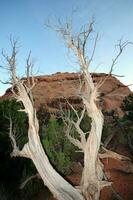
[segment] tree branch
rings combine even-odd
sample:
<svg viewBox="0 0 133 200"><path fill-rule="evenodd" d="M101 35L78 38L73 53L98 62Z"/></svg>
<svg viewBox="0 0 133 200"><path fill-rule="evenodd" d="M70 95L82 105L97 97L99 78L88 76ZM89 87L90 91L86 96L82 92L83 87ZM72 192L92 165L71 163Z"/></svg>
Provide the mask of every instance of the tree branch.
<svg viewBox="0 0 133 200"><path fill-rule="evenodd" d="M29 177L20 185L20 189L23 189L27 183L33 179L38 178L40 179L41 178L39 174L39 173L36 174Z"/></svg>
<svg viewBox="0 0 133 200"><path fill-rule="evenodd" d="M103 153L99 153L99 157L102 158L110 158L108 157L113 158L119 160L127 161L131 161L131 159L129 157L125 156L122 155L107 149L106 148L102 146L102 149L106 152L102 154Z"/></svg>
<svg viewBox="0 0 133 200"><path fill-rule="evenodd" d="M118 47L118 53L114 59L112 59L112 63L110 67L110 72L109 70L108 76L106 76L104 80L101 80L98 84L98 88L100 88L106 81L109 77L110 76L111 76L114 69L115 64L116 66L117 61L123 52L127 45L128 47L129 44L133 44L133 43L128 41L122 42L122 40L120 39L118 44L115 45L115 47Z"/></svg>
<svg viewBox="0 0 133 200"><path fill-rule="evenodd" d="M10 125L9 132L9 136L11 140L11 145L12 143L13 150L11 154L11 157L15 157L20 156L29 158L30 156L28 150L28 143L24 145L23 149L21 151L17 145L14 134L13 135L12 126L12 120L10 117Z"/></svg>

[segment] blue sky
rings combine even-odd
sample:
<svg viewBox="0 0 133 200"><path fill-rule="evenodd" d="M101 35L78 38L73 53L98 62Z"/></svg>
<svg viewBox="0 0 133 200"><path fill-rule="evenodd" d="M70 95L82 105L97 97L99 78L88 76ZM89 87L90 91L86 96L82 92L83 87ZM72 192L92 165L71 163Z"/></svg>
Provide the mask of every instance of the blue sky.
<svg viewBox="0 0 133 200"><path fill-rule="evenodd" d="M100 37L97 45L97 49L94 60L91 67L91 72L97 66L99 65L97 72L108 72L111 64L112 58L116 55L117 51L114 46L121 37L125 40L133 41L133 0L66 0L68 1L62 0L0 0L0 49L4 48L8 52L10 53L9 37L11 35L18 38L19 42L18 67L19 75L24 75L25 60L30 50L32 51L32 57L35 64L35 72L38 71L38 74L52 74L61 71L76 71L77 69L75 63L70 62L66 55L67 51L62 40L60 38L54 31L49 30L44 27L44 23L49 19L53 24L57 24L57 19L59 18L65 21L69 17L70 17L73 9L77 10L74 15L74 24L77 28L86 23L94 16L95 20L95 31L99 33ZM126 84L133 84L133 46L128 46L118 61L117 65L113 73L126 76L120 80ZM8 76L7 72L0 71L0 79L7 80ZM5 91L7 86L0 84L0 96ZM0 57L0 65L4 65L3 57Z"/></svg>

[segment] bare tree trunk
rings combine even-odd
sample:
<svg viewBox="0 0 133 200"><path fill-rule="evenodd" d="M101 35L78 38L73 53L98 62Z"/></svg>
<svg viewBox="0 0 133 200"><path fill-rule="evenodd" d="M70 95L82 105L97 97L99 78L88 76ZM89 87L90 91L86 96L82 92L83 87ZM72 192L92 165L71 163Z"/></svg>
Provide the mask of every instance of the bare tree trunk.
<svg viewBox="0 0 133 200"><path fill-rule="evenodd" d="M29 79L26 84L24 80L21 80L17 77L16 72L16 56L17 52L16 47L16 41L11 41L12 49L12 55L10 56L3 54L6 59L7 63L9 67L7 68L10 73L11 77L12 91L14 95L18 102L19 101L23 103L23 105L24 109L18 111L24 112L27 114L28 118L28 126L29 124L28 133L28 143L25 144L22 150L19 150L19 149L16 143L15 137L13 133L12 126L12 119L10 119L10 130L9 135L12 143L13 149L12 156L18 156L30 158L32 160L36 167L38 172L44 183L49 189L56 199L60 200L84 200L83 196L81 195L77 189L76 189L61 176L55 170L50 163L46 154L42 146L39 135L39 125L38 120L36 115L36 111L34 108L34 103L33 98L31 92L31 90L34 84L34 78L32 77L30 81L29 73L31 66L32 68L32 62L31 64L29 60L30 58L30 54L27 60L27 79Z"/></svg>
<svg viewBox="0 0 133 200"><path fill-rule="evenodd" d="M80 91L82 91L84 85L86 89L79 95L82 99L84 105L84 109L80 117L77 112L73 107L73 106L69 104L72 109L77 117L77 121L76 122L69 118L69 116L66 120L70 128L70 124L74 126L79 134L80 139L76 139L71 137L69 127L68 131L70 133L67 133L68 138L71 142L82 150L84 154L84 167L81 180L80 189L83 195L86 200L98 200L100 196L100 192L101 188L107 184L107 182L103 181L103 166L99 159L98 154L99 149L100 145L103 126L103 116L100 109L96 104L96 102L98 99L98 85L94 85L91 75L89 71L90 64L93 58L95 51L98 35L96 35L94 42L94 46L89 60L86 54L86 47L87 41L93 29L93 22L92 22L78 34L75 36L72 32L71 24L67 23L64 27L57 27L57 29L61 34L67 45L69 49L71 49L75 55L77 59L79 64L83 79L81 85ZM80 125L86 110L87 114L91 119L91 129L88 138L85 137L85 133L81 129Z"/></svg>
<svg viewBox="0 0 133 200"><path fill-rule="evenodd" d="M39 126L38 121L36 115L36 111L34 110L33 103L28 94L26 89L26 85L22 82L21 81L16 79L15 82L15 86L16 86L18 90L18 95L17 93L16 97L18 101L22 101L23 104L25 109L23 111L27 113L28 115L29 122L28 137L29 140L27 144L26 143L21 151L17 148L16 142L14 140L14 147L13 154L11 155L18 156L22 156L30 158L36 166L37 170L45 185L47 186L54 196L56 198L59 200L82 200L84 199L82 195L70 184L61 176L57 173L50 163L46 154L45 153L40 140L38 132L39 130Z"/></svg>
<svg viewBox="0 0 133 200"><path fill-rule="evenodd" d="M21 81L15 83L19 91L19 95L17 95L17 99L22 101L25 108L24 112L25 111L28 115L29 121L28 140L29 139L28 143L24 145L23 149L20 151L17 146L13 136L10 132L10 137L12 140L14 148L12 155L13 156L21 156L30 158L33 162L38 172L44 183L49 189L56 199L61 200L84 200L83 196L78 191L61 176L57 173L50 163L46 154L43 148L39 137L38 130L39 130L38 121L36 117L36 114L31 101L27 93L23 84L22 85Z"/></svg>
<svg viewBox="0 0 133 200"><path fill-rule="evenodd" d="M87 113L88 115L91 119L92 120L91 125L91 129L85 145L84 152L84 167L81 180L81 189L84 195L87 200L98 200L100 195L101 185L101 184L103 177L102 166L98 157L98 153L100 145L102 132L103 126L103 116L100 109L98 108L96 104L96 100L98 95L97 93L97 89L94 85L89 73L86 69L83 69L83 72L85 80L85 97L82 97L84 105L86 106Z"/></svg>
<svg viewBox="0 0 133 200"><path fill-rule="evenodd" d="M50 163L43 149L41 144L40 139L34 130L34 128L31 132L31 133L29 136L29 142L27 145L27 152L30 157L35 165L45 185L47 186L54 196L56 198L59 200L83 200L83 198L79 192L57 173Z"/></svg>
<svg viewBox="0 0 133 200"><path fill-rule="evenodd" d="M92 123L92 128L89 137L88 137L84 152L84 167L81 180L81 189L87 200L97 200L99 199L100 191L100 181L102 181L103 177L103 173L101 170L100 162L98 159L98 153L100 142L98 138L99 137L101 137L102 126L101 126L103 122L102 118L100 119L98 119L97 123L93 122Z"/></svg>

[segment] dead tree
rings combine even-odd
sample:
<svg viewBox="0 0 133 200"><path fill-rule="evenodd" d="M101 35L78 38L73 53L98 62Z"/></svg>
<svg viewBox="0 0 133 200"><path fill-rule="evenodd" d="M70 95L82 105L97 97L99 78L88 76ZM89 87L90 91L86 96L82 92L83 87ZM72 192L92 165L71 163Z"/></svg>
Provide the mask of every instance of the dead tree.
<svg viewBox="0 0 133 200"><path fill-rule="evenodd" d="M77 188L74 187L69 183L60 175L55 170L50 163L48 158L42 146L39 135L39 126L31 90L34 85L34 77L30 78L29 73L32 67L32 63L30 61L30 54L26 62L27 79L28 77L27 84L24 79L20 79L17 75L16 70L17 42L15 40L11 40L12 50L11 56L6 55L4 52L2 53L7 63L6 67L2 67L8 71L10 75L10 80L9 82L12 86L12 91L17 101L21 101L23 105L24 109L19 111L27 113L29 126L28 129L28 141L20 151L19 147L18 147L13 133L12 126L12 119L10 119L10 130L9 135L12 143L13 149L12 156L17 156L29 158L32 160L37 170L39 175L42 179L44 183L49 189L52 192L53 196L59 200L98 200L100 195L100 191L104 186L111 185L105 180L103 180L103 165L99 158L102 157L119 156L105 149L105 154L98 154L100 146L103 124L103 116L100 109L95 102L98 100L98 91L99 85L94 84L90 73L89 68L95 52L96 45L98 38L98 34L96 37L94 42L94 46L90 60L86 56L86 48L87 42L93 30L93 22L83 30L76 36L73 36L71 30L72 27L67 23L65 27L58 27L58 31L60 32L68 47L70 49L74 52L78 60L83 78L83 83L81 83L81 90L82 88L83 84L85 88L84 92L79 95L82 99L84 107L79 117L78 113L70 103L71 108L74 112L77 117L77 121L73 121L68 117L63 118L67 126L66 134L69 140L80 149L84 152L84 167L80 186ZM86 133L83 132L80 126L82 119L86 111L91 120L91 129L88 137L86 139ZM73 138L70 133L72 125L74 126L79 134L80 140ZM112 65L111 71L119 55L119 53ZM123 49L122 44L120 44L120 55Z"/></svg>
<svg viewBox="0 0 133 200"><path fill-rule="evenodd" d="M16 73L16 64L17 46L17 42L13 40L11 40L12 50L12 55L10 56L6 55L4 52L2 53L7 63L7 67L2 67L5 69L10 73L10 81L9 81L12 86L12 91L17 101L21 101L23 105L24 109L20 110L19 111L27 113L28 119L29 128L28 129L28 141L24 146L22 150L19 149L16 142L15 137L13 133L12 126L12 119L10 119L10 130L9 135L12 143L13 149L13 151L11 155L12 156L16 157L17 156L29 158L32 160L38 172L44 183L49 189L53 195L53 196L59 200L84 200L83 196L79 193L79 191L66 181L62 176L57 173L50 163L48 158L42 146L39 135L39 127L38 120L36 115L36 111L34 107L34 102L32 97L31 90L34 85L34 78L30 79L29 75L30 69L32 67L32 63L30 61L30 55L28 56L26 69L27 73L27 78L29 79L27 83L22 79L19 78Z"/></svg>
<svg viewBox="0 0 133 200"><path fill-rule="evenodd" d="M66 43L68 48L73 51L78 61L80 68L81 73L83 77L83 83L81 83L81 90L84 84L84 92L80 96L82 99L84 107L80 116L79 117L78 113L71 104L69 104L71 108L74 112L77 118L77 121L74 121L68 117L64 116L63 119L66 124L67 128L66 134L71 143L72 143L82 150L84 154L84 166L82 175L81 182L79 189L86 200L98 200L100 195L100 191L103 186L111 184L103 180L103 166L98 156L98 152L100 147L101 139L103 124L103 116L101 111L96 104L98 96L97 86L94 85L91 75L89 71L89 67L94 55L97 41L99 36L97 34L95 39L93 51L90 59L87 59L86 54L86 48L87 42L93 30L93 22L86 27L77 35L73 36L72 32L72 28L70 24L66 24L65 26L58 29ZM84 116L85 112L87 112L87 114L91 119L91 130L87 139L85 134L80 127L81 122ZM70 131L72 126L74 126L80 136L80 140L74 138L70 135Z"/></svg>
<svg viewBox="0 0 133 200"><path fill-rule="evenodd" d="M73 32L73 27L71 22L63 24L59 20L59 24L55 26L50 26L48 23L48 26L61 34L61 35L67 47L73 54L76 58L80 67L80 72L82 79L80 85L79 97L82 99L83 105L83 109L80 115L78 111L67 101L71 110L75 113L77 120L73 120L70 115L66 115L62 110L62 116L63 120L66 125L66 135L70 141L72 143L80 149L84 154L84 166L82 174L81 182L79 188L81 193L86 200L98 200L100 196L100 192L103 187L112 185L112 184L104 179L103 166L102 162L100 161L100 157L104 156L107 157L107 151L103 154L99 154L104 119L103 115L99 106L98 107L99 95L98 90L107 79L112 73L114 67L120 55L122 54L123 50L130 42L129 41L122 43L121 39L117 46L119 51L115 58L112 61L109 74L104 80L100 80L99 83L94 83L90 71L90 66L94 56L97 43L98 39L98 35L99 34L95 35L94 44L90 57L88 57L86 53L89 39L91 39L93 31L93 21L86 26L82 27L80 31L75 35ZM86 137L86 133L84 133L80 126L85 113L91 118L91 128L88 137ZM74 138L71 134L71 129L74 127L79 135L80 139ZM108 151L108 156L118 159L120 159L119 155Z"/></svg>

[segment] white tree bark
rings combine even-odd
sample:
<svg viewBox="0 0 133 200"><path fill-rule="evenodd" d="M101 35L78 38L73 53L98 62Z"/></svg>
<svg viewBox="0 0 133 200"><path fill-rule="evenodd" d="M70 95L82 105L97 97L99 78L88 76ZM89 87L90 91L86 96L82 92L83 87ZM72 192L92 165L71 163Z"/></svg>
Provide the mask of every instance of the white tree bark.
<svg viewBox="0 0 133 200"><path fill-rule="evenodd" d="M92 119L91 125L91 129L84 148L84 167L81 180L81 189L87 200L98 200L100 195L101 186L103 178L102 164L101 163L98 157L98 153L101 141L102 132L103 126L103 116L101 112L100 108L97 107L96 102L98 94L97 93L97 89L94 85L93 81L87 69L83 69L83 71L85 82L85 95L82 99L87 111L88 116Z"/></svg>
<svg viewBox="0 0 133 200"><path fill-rule="evenodd" d="M105 186L109 185L111 184L103 180L103 166L99 159L98 153L100 146L103 126L103 122L104 122L102 113L100 109L96 103L98 100L98 85L94 85L91 75L89 71L90 64L93 58L95 51L98 36L97 34L94 41L94 45L90 59L87 59L86 52L86 47L87 41L92 31L93 21L88 27L83 30L78 34L73 36L72 29L71 25L67 23L65 26L57 29L60 32L68 47L75 55L78 61L80 68L82 78L81 89L84 85L84 90L80 96L82 98L84 109L87 113L88 117L90 117L92 122L91 123L91 129L88 137L86 140L85 133L80 129L80 124L83 118L85 112L82 112L81 116L79 117L77 112L69 102L69 104L72 109L77 117L77 121L76 122L69 118L63 119L70 129L70 124L74 125L74 126L79 134L80 140L71 137L69 129L68 128L67 134L68 138L71 142L82 150L84 154L84 166L81 180L80 189L83 195L86 200L98 200L100 196L100 190Z"/></svg>
<svg viewBox="0 0 133 200"><path fill-rule="evenodd" d="M19 156L29 158L32 160L38 172L44 183L49 189L53 195L53 196L59 200L84 200L84 197L80 194L78 190L76 189L61 176L57 173L50 163L46 154L42 146L39 135L39 125L35 110L33 104L34 104L32 95L31 94L31 82L34 82L33 78L30 79L29 74L30 68L32 67L32 63L30 63L30 54L27 60L27 76L28 80L26 85L25 81L18 78L16 74L16 56L17 52L16 47L17 42L13 40L11 40L12 50L12 54L11 56L5 55L3 52L3 55L6 59L9 68L5 68L10 72L11 77L12 91L17 101L21 101L23 103L24 109L19 111L27 113L28 119L28 126L29 124L28 133L28 143L25 144L22 150L19 150L19 147L17 146L15 138L12 131L12 119L10 119L10 130L9 135L12 143L13 149L12 156Z"/></svg>
<svg viewBox="0 0 133 200"><path fill-rule="evenodd" d="M22 101L23 104L25 109L23 111L27 113L28 115L29 122L28 139L29 139L28 143L24 145L23 149L20 151L17 146L13 136L10 129L10 136L12 140L14 148L12 155L13 156L21 156L30 158L32 160L44 183L47 186L54 196L56 198L59 200L82 200L84 199L82 195L70 184L61 176L57 173L50 163L41 143L38 132L39 130L38 120L37 119L35 110L33 106L32 102L27 93L26 86L21 80L17 80L17 78L15 78L14 86L18 88L18 95L17 93L16 98L18 101Z"/></svg>
<svg viewBox="0 0 133 200"><path fill-rule="evenodd" d="M35 129L35 127L34 127L30 130L29 135L29 140L28 144L25 145L26 154L30 157L38 171L45 185L47 186L54 196L55 197L60 200L77 200L75 199L83 200L83 198L76 189L72 186L59 175L51 165L42 147L38 133L34 131Z"/></svg>

